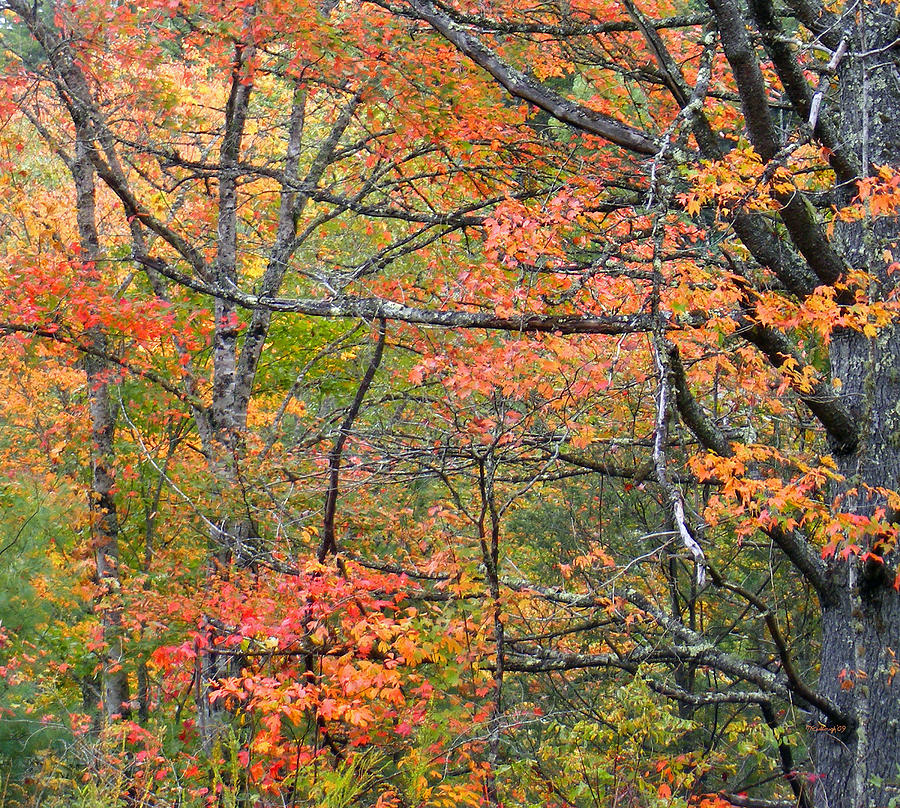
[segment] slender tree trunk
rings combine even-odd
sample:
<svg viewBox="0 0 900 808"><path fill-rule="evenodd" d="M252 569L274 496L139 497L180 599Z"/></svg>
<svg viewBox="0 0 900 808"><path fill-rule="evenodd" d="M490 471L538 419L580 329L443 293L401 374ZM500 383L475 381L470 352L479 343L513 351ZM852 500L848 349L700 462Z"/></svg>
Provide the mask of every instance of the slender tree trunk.
<svg viewBox="0 0 900 808"><path fill-rule="evenodd" d="M113 447L114 422L107 383L103 378L105 368L91 357L86 360L90 402L92 445L92 502L91 515L97 579L99 587L99 604L105 647L103 658L102 697L104 712L107 718L128 713L129 691L127 674L124 668L125 656L122 634L118 536L118 519L113 493L114 480L112 470L114 460ZM96 348L105 342L100 334L93 334L91 340Z"/></svg>
<svg viewBox="0 0 900 808"><path fill-rule="evenodd" d="M479 487L481 499L481 508L478 521L479 542L488 586L488 594L492 602L492 616L494 649L494 668L493 695L488 728L487 755L489 766L485 779L485 796L487 804L500 808L502 804L496 776L496 772L500 758L504 719L503 690L505 667L504 642L505 632L500 591L499 564L500 530L500 516L496 502L494 484L497 465L493 446L486 457L479 459Z"/></svg>
<svg viewBox="0 0 900 808"><path fill-rule="evenodd" d="M227 568L243 554L246 541L256 532L251 520L235 515L229 507L228 494L236 487L242 444L241 427L245 420L240 413L236 397L239 325L237 307L225 297L217 297L214 306L214 329L212 349L213 379L210 415L211 435L207 451L215 487L213 494L223 500L221 513L210 533L210 581L213 585L219 569ZM247 60L252 58L253 48L236 42L232 66L231 91L225 108L225 128L219 156L220 160L216 259L213 269L214 286L225 291L237 288L239 273L237 250L238 228L238 160L253 87L246 77ZM198 654L196 675L197 725L203 749L207 752L212 750L225 724L221 706L210 702L209 683L236 672L236 660L217 651L215 643L220 628L214 619L205 619L205 646Z"/></svg>
<svg viewBox="0 0 900 808"><path fill-rule="evenodd" d="M102 664L102 704L107 719L128 713L129 690L122 636L118 536L119 527L114 494L114 411L111 403L106 363L98 356L86 356L85 361L91 425L91 524L99 597L99 606L105 647ZM89 153L89 135L81 128L77 134L74 158L70 167L76 190L76 214L79 231L81 254L87 271L92 271L99 256L99 240L96 227L94 172ZM107 352L106 335L97 327L88 330L87 342L101 353Z"/></svg>

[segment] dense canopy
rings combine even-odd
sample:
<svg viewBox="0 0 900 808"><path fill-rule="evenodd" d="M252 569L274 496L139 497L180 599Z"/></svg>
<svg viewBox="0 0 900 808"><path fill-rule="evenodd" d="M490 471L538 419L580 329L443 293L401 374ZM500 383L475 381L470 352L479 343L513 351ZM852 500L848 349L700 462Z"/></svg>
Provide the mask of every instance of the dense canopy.
<svg viewBox="0 0 900 808"><path fill-rule="evenodd" d="M900 337L897 278L900 261L900 23L895 6L871 0L516 0L143 0L96 3L0 0L0 337L4 473L0 487L0 801L15 806L695 806L699 808L884 808L900 801L900 550Z"/></svg>

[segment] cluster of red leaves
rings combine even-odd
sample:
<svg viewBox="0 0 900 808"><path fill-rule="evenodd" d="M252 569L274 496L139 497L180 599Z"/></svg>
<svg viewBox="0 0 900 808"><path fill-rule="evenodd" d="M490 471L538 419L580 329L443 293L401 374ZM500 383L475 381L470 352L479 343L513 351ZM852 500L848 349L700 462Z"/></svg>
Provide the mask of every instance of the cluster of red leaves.
<svg viewBox="0 0 900 808"><path fill-rule="evenodd" d="M169 698L204 687L213 706L228 713L245 731L238 755L250 781L262 789L276 791L323 755L343 759L374 743L381 750L400 751L411 742L437 696L427 667L460 650L456 644L427 631L427 617L407 600L412 585L402 576L370 572L345 564L340 571L314 564L292 575L244 575L233 573L216 578L203 599L183 602L180 616L194 621L196 627L180 645L160 647L152 656L153 665L164 675Z"/></svg>

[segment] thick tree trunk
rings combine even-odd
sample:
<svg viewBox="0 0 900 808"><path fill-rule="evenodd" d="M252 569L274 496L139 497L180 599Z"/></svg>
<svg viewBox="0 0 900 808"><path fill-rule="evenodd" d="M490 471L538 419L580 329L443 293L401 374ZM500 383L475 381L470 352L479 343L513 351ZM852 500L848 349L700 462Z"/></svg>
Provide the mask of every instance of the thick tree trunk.
<svg viewBox="0 0 900 808"><path fill-rule="evenodd" d="M833 558L829 563L832 586L831 597L823 604L822 645L819 691L836 703L857 723L844 731L827 725L816 733L816 804L825 808L881 808L900 796L900 676L896 676L896 654L900 645L900 596L893 587L898 551L879 546L877 533L858 540L861 554L870 551L884 556L885 563L851 555L849 559ZM840 380L839 391L859 426L860 444L852 454L837 457L845 481L836 491L839 510L877 519L881 508L891 522L897 518L882 490L900 488L900 325L883 327L873 339L851 330L835 333L831 348L832 377ZM893 8L869 1L852 10L849 52L841 66L841 138L856 154L864 174L871 174L877 165L900 166L900 88ZM885 268L899 257L900 231L896 217L836 224L834 239L851 267L870 273L874 279L868 291L872 299L890 300L898 280Z"/></svg>
<svg viewBox="0 0 900 808"><path fill-rule="evenodd" d="M872 808L888 805L891 797L900 795L900 677L895 677L895 657L900 641L900 596L893 586L896 551L885 554L875 535L859 541L861 554L870 551L885 555L885 564L852 555L847 559L831 559L832 593L823 610L820 691L841 707L857 725L844 732L830 726L817 732L816 743L818 804L830 808ZM856 332L835 335L832 353L832 369L861 428L861 443L856 452L838 460L846 481L838 492L840 510L875 518L877 509L891 510L878 488L898 489L900 481L900 327L886 328L871 340ZM884 260L879 254L869 256L872 268ZM874 227L865 239L875 236Z"/></svg>
<svg viewBox="0 0 900 808"><path fill-rule="evenodd" d="M812 775L815 781L816 806L832 808L880 808L899 795L898 770L900 763L900 677L895 677L893 650L897 647L900 636L900 598L894 590L878 582L873 585L868 581L863 564L853 561L837 574L837 601L825 610L823 617L823 648L819 690L841 707L859 726L845 729L823 720L818 723L815 735L816 772Z"/></svg>

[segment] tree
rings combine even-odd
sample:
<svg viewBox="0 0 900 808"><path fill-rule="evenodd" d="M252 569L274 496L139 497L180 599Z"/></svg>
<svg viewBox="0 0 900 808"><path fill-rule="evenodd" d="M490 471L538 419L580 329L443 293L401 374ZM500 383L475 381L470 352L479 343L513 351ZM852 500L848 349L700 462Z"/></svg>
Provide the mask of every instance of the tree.
<svg viewBox="0 0 900 808"><path fill-rule="evenodd" d="M269 782L285 788L290 746L275 732L285 707L338 760L369 731L394 721L384 689L360 689L334 709L342 667L378 678L402 659L400 694L420 685L418 665L441 657L439 642L421 658L403 640L429 634L376 593L405 586L428 607L433 627L448 619L481 671L449 695L481 693L485 736L461 753L485 800L644 800L679 797L754 804L735 792L755 782L747 768L729 770L720 750L760 719L782 782L765 795L805 806L881 806L898 797L898 496L897 165L895 12L878 2L825 7L805 0L711 0L706 4L436 4L426 0L354 4L150 2L129 6L48 8L7 0L6 111L72 169L76 203L50 212L79 225L80 245L63 253L72 278L98 273L68 289L6 284L4 330L57 342L86 357L97 459L113 457L111 388L127 378L153 385L198 439L205 472L175 479L158 451L143 451L159 482L194 510L206 536L205 585L190 619L203 628L163 657L173 669L192 660L202 746L211 751L238 703L268 728L243 750L270 759ZM639 713L668 730L646 733L641 753L659 757L654 795L602 716L614 698L619 722L643 733ZM103 513L101 556L117 541L115 491L101 473L92 483ZM7 246L6 277L45 277L46 261L22 237L19 256ZM267 634L253 621L278 612L279 575L297 584L296 616ZM119 397L137 448L160 425ZM285 666L272 673L243 643L266 635ZM119 660L118 627L129 609L106 609L106 660ZM322 582L357 603L353 616L373 631L356 636ZM331 319L363 320L371 339L352 348ZM306 377L338 355L353 374L341 381ZM606 780L565 765L573 749L590 756ZM90 214L93 174L102 182L100 220ZM545 702L565 717L525 722ZM305 560L339 558L337 578ZM392 577L366 580L348 557ZM315 696L289 690L296 679L316 684ZM188 448L172 438L166 464ZM261 588L253 612L246 574ZM421 719L426 705L409 699L403 705ZM108 664L107 693L121 669ZM123 678L112 701L128 701Z"/></svg>

